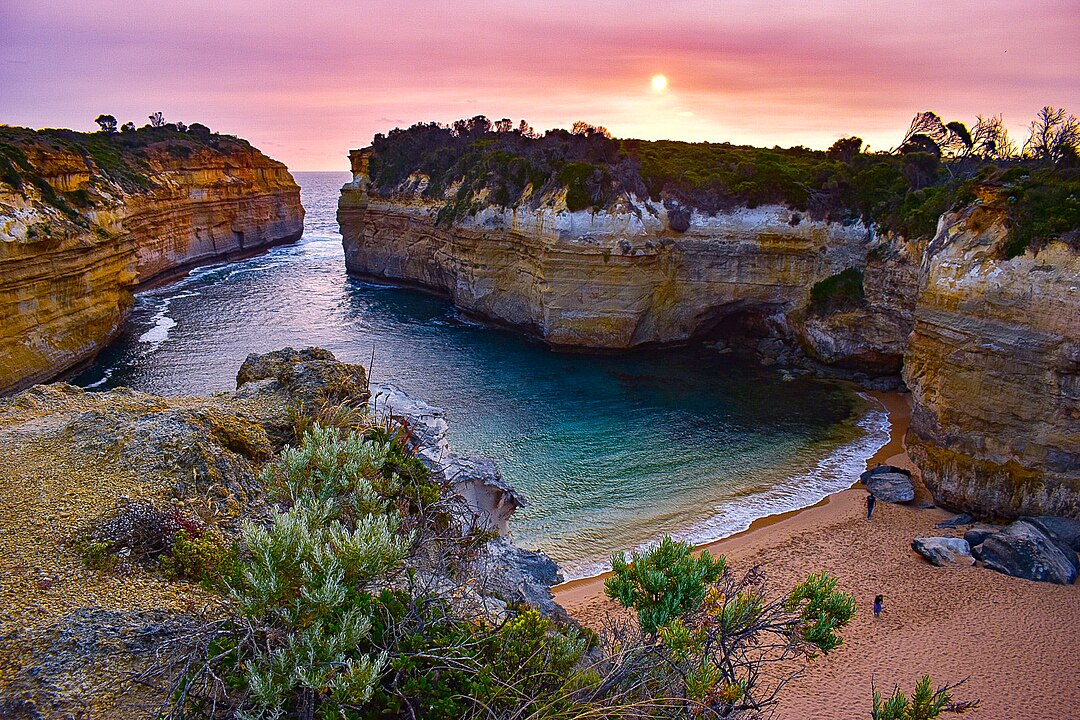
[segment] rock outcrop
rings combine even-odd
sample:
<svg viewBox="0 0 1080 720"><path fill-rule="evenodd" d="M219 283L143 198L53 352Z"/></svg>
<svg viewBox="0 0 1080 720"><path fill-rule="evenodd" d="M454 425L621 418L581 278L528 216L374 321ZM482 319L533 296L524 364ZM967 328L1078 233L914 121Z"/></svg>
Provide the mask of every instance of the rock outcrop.
<svg viewBox="0 0 1080 720"><path fill-rule="evenodd" d="M18 128L4 128L0 138L0 162L14 156L0 182L0 395L52 378L90 359L112 339L131 308L135 288L202 263L250 254L271 245L294 241L302 235L304 215L297 186L285 166L239 140L222 136L197 137L175 132L161 136L165 139L128 148L118 133L114 139L80 135L53 136Z"/></svg>
<svg viewBox="0 0 1080 720"><path fill-rule="evenodd" d="M780 206L765 206L712 216L693 210L688 228L681 232L670 229L669 209L633 197L603 212L569 211L563 203L506 209L491 204L445 228L435 223L442 200L428 200L419 192L383 197L368 193L367 153L352 152L354 180L343 188L338 211L348 272L415 284L448 294L454 304L466 310L531 332L554 346L622 349L650 343L670 343L709 333L722 324L750 326L764 334L781 331L785 312L808 303L810 289L817 281L864 263L871 237L865 226L813 221Z"/></svg>
<svg viewBox="0 0 1080 720"><path fill-rule="evenodd" d="M1001 248L1006 236L1006 198L988 189L979 203L942 217L938 233L925 252L913 328L904 361L904 378L913 395L913 415L907 439L909 449L938 503L979 515L1014 518L1024 514L1080 517L1080 256L1063 242L1052 242L1038 251L1003 260Z"/></svg>
<svg viewBox="0 0 1080 720"><path fill-rule="evenodd" d="M913 550L937 567L970 567L976 563L972 555L971 548L966 540L958 538L944 537L918 537L911 544Z"/></svg>
<svg viewBox="0 0 1080 720"><path fill-rule="evenodd" d="M986 567L1011 576L1037 581L1067 584L1075 582L1080 566L1076 552L1066 545L1047 535L1034 525L1024 521L1017 521L985 539L975 550L976 557L984 563Z"/></svg>
<svg viewBox="0 0 1080 720"><path fill-rule="evenodd" d="M235 535L242 520L267 520L272 506L261 473L285 443L296 445L297 412L316 413L326 400L362 409L370 400L364 368L340 362L326 349L284 350L248 357L237 376L238 391L206 397L163 398L123 388L93 393L62 383L37 386L0 401L0 605L0 716L38 707L50 717L79 712L106 718L135 717L137 707L161 707L160 689L125 680L170 657L181 658L192 628L220 618L222 599L192 583L171 583L155 572L134 566L122 575L88 569L69 544L78 532L133 505L174 510L188 519ZM543 554L517 548L504 536L485 544L475 561L477 576L464 584L496 608L511 602L530 602L551 616L566 617L549 590L561 578L557 565ZM438 461L432 468L443 475L461 459L446 446L444 420L430 436L420 431L411 437L422 457ZM490 497L502 497L506 516L522 499L494 473ZM393 412L403 418L404 401ZM487 506L473 507L472 512L487 513ZM169 641L168 653L158 643Z"/></svg>
<svg viewBox="0 0 1080 720"><path fill-rule="evenodd" d="M887 502L898 503L912 502L915 496L913 483L910 471L905 469L888 465L880 465L861 474L860 480L874 497Z"/></svg>

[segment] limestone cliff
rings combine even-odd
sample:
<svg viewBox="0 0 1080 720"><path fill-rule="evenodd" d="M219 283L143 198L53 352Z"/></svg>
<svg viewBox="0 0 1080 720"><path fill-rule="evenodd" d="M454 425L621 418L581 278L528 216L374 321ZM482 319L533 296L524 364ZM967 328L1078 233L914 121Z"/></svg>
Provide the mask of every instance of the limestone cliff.
<svg viewBox="0 0 1080 720"><path fill-rule="evenodd" d="M866 226L808 220L782 206L773 205L713 215L691 210L687 230L672 230L672 210L629 196L602 212L569 211L563 201L532 207L505 208L490 204L444 228L435 222L441 203L416 192L383 197L368 193L366 153L353 153L354 181L343 188L338 213L349 272L411 283L447 293L457 307L530 331L554 346L616 348L679 341L709 332L725 321L767 327L770 318L807 302L810 287L819 280L864 262L871 238Z"/></svg>
<svg viewBox="0 0 1080 720"><path fill-rule="evenodd" d="M904 377L914 396L914 413L908 436L909 448L935 498L950 506L981 514L1013 517L1026 514L1080 516L1080 254L1060 241L1011 259L1003 259L1002 246L1006 239L1007 197L987 188L976 205L944 215L922 261L913 330L905 356Z"/></svg>
<svg viewBox="0 0 1080 720"><path fill-rule="evenodd" d="M442 290L461 308L523 328L558 346L626 348L644 343L677 341L714 332L729 339L750 327L757 351L768 359L811 364L822 372L886 388L901 371L913 394L912 453L940 503L985 515L1043 514L1080 516L1080 271L1076 243L1043 240L1012 260L1013 245L1032 229L1023 215L1048 214L1069 228L1068 209L1018 204L1018 196L1046 181L1052 189L1047 195L1068 195L1067 182L1047 177L1048 170L1014 171L1004 182L980 184L939 221L937 231L912 240L897 232L876 233L862 225L809 220L779 205L737 209L712 215L669 202L653 204L628 193L605 208L570 212L562 197L521 195L531 199L508 208L477 194L464 214L456 211L453 185L428 197L426 177L417 172L394 189L369 192L370 150L352 152L354 180L343 188L338 210L348 271ZM815 307L812 286L850 267L863 272L857 294L837 306Z"/></svg>
<svg viewBox="0 0 1080 720"><path fill-rule="evenodd" d="M199 136L159 129L91 136L63 131L36 132L20 128L0 128L0 263L0 395L52 377L94 356L114 335L131 307L134 288L198 264L248 254L270 245L299 239L304 226L298 187L285 166L237 139L214 135Z"/></svg>

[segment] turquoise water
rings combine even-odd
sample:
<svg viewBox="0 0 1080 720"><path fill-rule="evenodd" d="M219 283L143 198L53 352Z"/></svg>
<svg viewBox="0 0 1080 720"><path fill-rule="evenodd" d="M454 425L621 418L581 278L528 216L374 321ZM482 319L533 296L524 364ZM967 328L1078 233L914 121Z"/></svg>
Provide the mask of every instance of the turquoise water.
<svg viewBox="0 0 1080 720"><path fill-rule="evenodd" d="M598 572L612 550L635 549L665 533L702 542L744 529L754 518L811 504L856 480L866 458L887 439L885 415L875 409L858 416L862 403L848 389L813 379L784 380L779 373L702 345L610 355L561 354L516 334L466 320L442 299L413 290L376 286L346 276L335 216L338 188L350 177L344 173L297 173L307 214L306 233L300 242L245 261L200 269L176 283L141 294L121 336L75 382L90 387L126 386L165 395L200 394L233 388L238 367L248 353L314 345L330 348L340 359L368 365L374 352L373 380L396 384L415 397L446 409L456 450L494 456L505 476L526 495L529 504L512 519L512 531L520 544L548 551L572 577Z"/></svg>

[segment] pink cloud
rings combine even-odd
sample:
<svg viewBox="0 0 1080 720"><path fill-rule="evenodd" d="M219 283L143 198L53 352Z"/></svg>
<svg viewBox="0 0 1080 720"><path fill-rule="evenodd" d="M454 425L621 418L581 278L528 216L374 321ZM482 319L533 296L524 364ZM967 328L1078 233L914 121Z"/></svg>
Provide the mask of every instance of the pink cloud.
<svg viewBox="0 0 1080 720"><path fill-rule="evenodd" d="M840 135L859 134L877 148L894 144L915 111L929 109L960 120L1001 112L1017 132L1042 104L1062 105L1080 113L1080 0L951 2L812 3L684 1L504 2L239 2L228 0L142 4L93 0L6 0L0 9L0 122L89 128L99 111L140 122L152 111L244 136L297 169L344 168L346 152L393 125L474 115L526 117L538 127L562 126L583 118L631 136L824 146ZM671 91L659 97L648 90L648 78L657 71L669 75Z"/></svg>

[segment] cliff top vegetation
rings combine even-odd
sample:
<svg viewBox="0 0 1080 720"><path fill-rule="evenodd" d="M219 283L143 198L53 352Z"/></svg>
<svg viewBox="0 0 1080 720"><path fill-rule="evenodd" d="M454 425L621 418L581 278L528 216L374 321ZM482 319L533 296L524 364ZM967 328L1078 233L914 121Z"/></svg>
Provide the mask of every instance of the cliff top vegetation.
<svg viewBox="0 0 1080 720"><path fill-rule="evenodd" d="M919 112L895 149L870 153L859 137L842 138L825 151L802 148L761 148L728 144L614 139L604 128L578 122L572 130L554 129L539 135L524 120L515 126L508 118L494 122L481 115L446 125L422 123L375 136L370 149L371 191L379 196L411 191L445 202L437 220L443 227L488 205L539 207L564 195L569 210L605 209L624 199L636 198L664 204L670 210L691 208L712 215L740 208L779 203L813 219L847 223L860 221L909 238L932 237L940 214L953 207L975 201L974 186L988 183L1000 185L1014 207L1009 216L1013 231L1006 251L1017 255L1030 245L1061 236L1075 244L1080 230L1080 122L1063 110L1047 107L1032 121L1028 140L1020 148L1010 139L1000 116L980 117L970 128L960 121L946 122L933 112Z"/></svg>
<svg viewBox="0 0 1080 720"><path fill-rule="evenodd" d="M99 132L89 133L65 129L39 129L0 125L0 181L25 197L34 189L39 197L77 222L79 210L95 205L94 189L105 183L114 183L130 193L148 192L154 185L151 158L169 157L183 160L202 150L224 155L254 150L248 142L234 136L215 133L203 124L168 123L156 112L147 124L138 128L129 121L118 130L115 118L103 114L96 120L101 128ZM86 187L73 190L54 186L56 175L90 173L90 180Z"/></svg>

